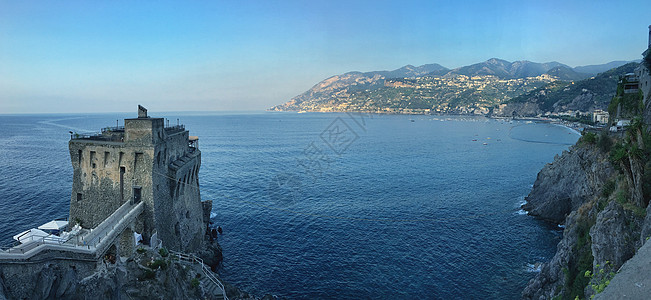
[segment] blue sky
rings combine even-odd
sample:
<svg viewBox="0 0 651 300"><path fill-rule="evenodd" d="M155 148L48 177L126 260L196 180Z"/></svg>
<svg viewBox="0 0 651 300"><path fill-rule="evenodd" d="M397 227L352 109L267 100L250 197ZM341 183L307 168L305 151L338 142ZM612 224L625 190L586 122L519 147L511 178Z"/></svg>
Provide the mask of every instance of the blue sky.
<svg viewBox="0 0 651 300"><path fill-rule="evenodd" d="M409 64L438 63L451 69L496 57L508 60L557 61L573 66L605 63L610 61L639 59L647 44L648 27L651 23L651 1L308 1L55 1L0 1L0 113L59 112L105 112L134 111L137 104L142 104L153 111L261 110L286 101L329 76L350 71L390 70Z"/></svg>

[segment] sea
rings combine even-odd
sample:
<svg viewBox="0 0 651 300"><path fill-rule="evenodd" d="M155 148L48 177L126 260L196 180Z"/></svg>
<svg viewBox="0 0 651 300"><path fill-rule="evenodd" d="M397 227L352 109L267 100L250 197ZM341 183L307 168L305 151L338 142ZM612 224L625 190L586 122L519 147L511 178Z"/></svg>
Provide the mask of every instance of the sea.
<svg viewBox="0 0 651 300"><path fill-rule="evenodd" d="M213 201L212 223L224 229L218 239L223 249L224 261L218 271L222 279L256 295L271 294L292 299L518 299L527 282L540 271L540 263L550 260L562 235L562 229L529 216L520 209L541 168L577 141L579 134L571 129L553 124L463 116L388 115L343 113L236 112L149 112L155 117L166 117L171 124L184 124L191 134L198 136L202 159L199 177L202 199ZM68 146L71 133L92 133L108 126L123 125L123 118L136 117L131 113L96 114L0 115L0 212L0 243L10 244L13 235L54 219L68 216L72 175Z"/></svg>

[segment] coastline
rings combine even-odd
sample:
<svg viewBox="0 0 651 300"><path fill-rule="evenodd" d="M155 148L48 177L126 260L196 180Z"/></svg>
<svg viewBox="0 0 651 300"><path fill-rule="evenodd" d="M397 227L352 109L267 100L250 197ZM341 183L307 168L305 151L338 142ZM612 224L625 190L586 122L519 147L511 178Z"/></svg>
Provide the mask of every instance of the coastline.
<svg viewBox="0 0 651 300"><path fill-rule="evenodd" d="M369 114L396 115L405 115L416 116L420 115L427 116L467 116L484 117L497 120L507 120L530 121L542 123L548 123L566 128L578 135L582 135L582 131L587 128L596 128L600 129L604 127L598 127L577 122L572 122L556 118L548 117L511 117L493 116L489 114L440 113L408 112L371 111L359 111L351 110L353 111L343 110L339 111L295 110L281 110L267 109L266 111L272 112L299 113L297 114L308 113L346 113Z"/></svg>

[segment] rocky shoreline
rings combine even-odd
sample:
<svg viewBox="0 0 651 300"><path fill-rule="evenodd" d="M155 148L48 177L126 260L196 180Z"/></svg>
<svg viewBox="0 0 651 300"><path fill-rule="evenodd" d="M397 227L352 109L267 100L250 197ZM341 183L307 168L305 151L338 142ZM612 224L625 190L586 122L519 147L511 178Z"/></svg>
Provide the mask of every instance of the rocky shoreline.
<svg viewBox="0 0 651 300"><path fill-rule="evenodd" d="M558 224L564 224L563 239L559 242L555 256L543 265L539 274L529 282L522 294L523 299L562 299L587 298L601 291L625 262L632 258L651 233L651 221L650 206L645 210L635 206L627 194L631 190L620 171L621 166L614 165L609 151L599 143L591 143L583 136L577 143L544 167L539 173L532 189L523 208L531 215ZM612 139L606 135L601 135L597 139ZM600 275L594 274L612 274L612 276Z"/></svg>

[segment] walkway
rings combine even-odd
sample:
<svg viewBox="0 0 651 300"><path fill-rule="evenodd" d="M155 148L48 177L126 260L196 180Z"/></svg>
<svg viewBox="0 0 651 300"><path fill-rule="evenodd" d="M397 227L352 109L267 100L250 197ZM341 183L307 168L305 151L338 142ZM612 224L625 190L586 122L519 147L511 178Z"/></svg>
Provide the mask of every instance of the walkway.
<svg viewBox="0 0 651 300"><path fill-rule="evenodd" d="M215 296L216 299L221 300L221 299L228 300L226 295L225 288L222 283L215 275L208 266L203 263L202 259L197 257L194 255L190 255L174 251L170 251L170 253L180 260L179 261L192 264L198 264L200 265L205 276L200 280L207 292Z"/></svg>
<svg viewBox="0 0 651 300"><path fill-rule="evenodd" d="M141 202L136 205L126 202L105 220L96 227L87 232L71 238L65 241L49 237L36 238L32 241L7 249L0 250L0 264L4 260L26 260L46 250L52 250L85 254L97 257L102 255L125 228L134 222L136 217L142 213L144 204Z"/></svg>

